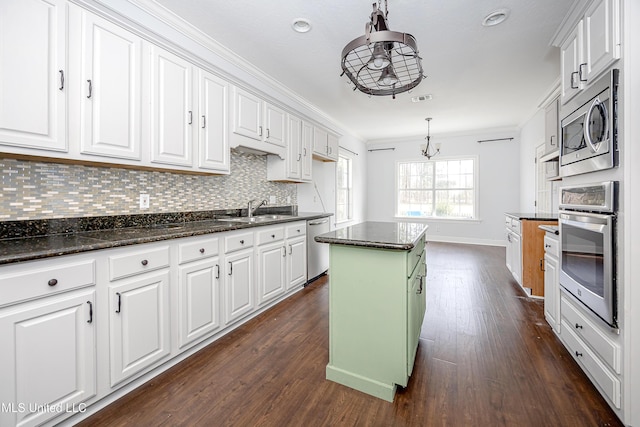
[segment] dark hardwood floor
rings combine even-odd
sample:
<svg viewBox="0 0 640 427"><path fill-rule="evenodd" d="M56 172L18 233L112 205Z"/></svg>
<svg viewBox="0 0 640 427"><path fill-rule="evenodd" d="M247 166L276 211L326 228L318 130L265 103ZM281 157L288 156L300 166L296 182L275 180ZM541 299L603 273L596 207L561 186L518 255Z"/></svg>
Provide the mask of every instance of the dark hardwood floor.
<svg viewBox="0 0 640 427"><path fill-rule="evenodd" d="M397 393L394 403L389 403L326 380L325 367L328 361L328 282L322 279L224 337L83 422L84 426L466 426L618 426L619 421L555 336L544 319L542 301L526 298L504 266L505 249L497 247L431 243L427 247L427 310L413 373L408 386Z"/></svg>

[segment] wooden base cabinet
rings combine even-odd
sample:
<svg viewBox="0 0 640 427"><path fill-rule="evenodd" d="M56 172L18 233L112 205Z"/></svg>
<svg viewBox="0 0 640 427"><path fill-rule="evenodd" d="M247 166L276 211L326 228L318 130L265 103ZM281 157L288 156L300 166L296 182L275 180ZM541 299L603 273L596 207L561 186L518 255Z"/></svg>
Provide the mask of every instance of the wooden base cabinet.
<svg viewBox="0 0 640 427"><path fill-rule="evenodd" d="M0 390L0 400L2 407L0 414L0 426L36 426L70 411L77 412L83 408L82 403L96 394L96 335L94 319L95 292L92 288L45 298L13 306L0 310L0 335L3 341L3 348L0 354L0 376L2 383Z"/></svg>

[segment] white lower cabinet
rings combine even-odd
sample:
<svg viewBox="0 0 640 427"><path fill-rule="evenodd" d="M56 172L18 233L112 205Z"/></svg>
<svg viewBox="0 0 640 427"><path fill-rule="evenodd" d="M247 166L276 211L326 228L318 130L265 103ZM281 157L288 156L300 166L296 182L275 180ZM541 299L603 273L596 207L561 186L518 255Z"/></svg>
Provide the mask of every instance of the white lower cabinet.
<svg viewBox="0 0 640 427"><path fill-rule="evenodd" d="M305 284L307 279L307 259L306 222L298 222L286 227L285 235L286 237L286 252L287 250L286 265L287 275L286 280L287 284L285 289L290 290Z"/></svg>
<svg viewBox="0 0 640 427"><path fill-rule="evenodd" d="M0 333L3 348L0 352L0 400L3 409L0 413L0 426L32 426L39 425L69 411L78 410L80 404L96 394L96 371L95 290L89 288L40 299L0 309Z"/></svg>
<svg viewBox="0 0 640 427"><path fill-rule="evenodd" d="M262 305L283 294L286 288L286 272L285 268L286 258L286 249L284 245L284 241L281 239L276 242L258 246L256 250L257 258L257 268L258 304Z"/></svg>
<svg viewBox="0 0 640 427"><path fill-rule="evenodd" d="M140 372L166 357L170 352L169 308L169 271L165 270L115 282L109 286L110 366L111 387Z"/></svg>
<svg viewBox="0 0 640 427"><path fill-rule="evenodd" d="M254 284L255 280L254 267L253 232L243 232L241 233L232 233L225 237L224 241L225 253L224 300L225 298L225 324L229 324L252 312L255 306Z"/></svg>
<svg viewBox="0 0 640 427"><path fill-rule="evenodd" d="M559 245L559 240L557 235L547 232L544 238L545 255L544 256L544 310L545 318L556 333L560 333L561 322L560 321L560 305L559 272L559 261L558 257Z"/></svg>

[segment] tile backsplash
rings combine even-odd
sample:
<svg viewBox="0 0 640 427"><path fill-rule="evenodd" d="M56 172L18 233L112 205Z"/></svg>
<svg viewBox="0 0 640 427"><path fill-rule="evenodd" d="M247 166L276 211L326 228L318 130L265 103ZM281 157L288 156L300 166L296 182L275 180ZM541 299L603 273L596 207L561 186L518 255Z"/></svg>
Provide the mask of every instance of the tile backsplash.
<svg viewBox="0 0 640 427"><path fill-rule="evenodd" d="M275 196L277 206L297 204L297 188L295 184L280 183L267 181L267 157L231 150L231 174L220 176L187 175L178 173L135 170L40 162L0 158L2 177L0 188L0 221L112 215L177 212L245 208L250 199L269 200L270 196ZM150 209L139 209L139 197L141 193L150 195Z"/></svg>

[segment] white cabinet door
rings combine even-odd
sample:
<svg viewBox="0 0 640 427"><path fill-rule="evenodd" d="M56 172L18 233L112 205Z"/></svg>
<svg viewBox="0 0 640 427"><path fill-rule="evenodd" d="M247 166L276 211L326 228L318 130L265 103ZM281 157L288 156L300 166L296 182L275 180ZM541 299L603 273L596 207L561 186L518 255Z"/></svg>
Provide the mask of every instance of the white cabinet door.
<svg viewBox="0 0 640 427"><path fill-rule="evenodd" d="M312 166L313 132L313 126L305 121L302 121L302 129L301 133L302 145L302 161L301 180L310 182L312 179Z"/></svg>
<svg viewBox="0 0 640 427"><path fill-rule="evenodd" d="M159 361L170 353L169 304L168 292L169 284L169 272L162 272L115 282L109 287L111 387L112 387Z"/></svg>
<svg viewBox="0 0 640 427"><path fill-rule="evenodd" d="M559 150L558 125L559 120L558 113L558 100L556 99L545 108L545 154Z"/></svg>
<svg viewBox="0 0 640 427"><path fill-rule="evenodd" d="M85 11L81 11L81 65L82 69L79 81L81 98L80 115L81 130L80 141L81 153L118 158L139 160L141 155L141 55L142 39L118 26Z"/></svg>
<svg viewBox="0 0 640 427"><path fill-rule="evenodd" d="M545 317L548 322L558 334L560 331L560 300L559 279L558 260L554 257L545 254L544 259L545 270L544 273L544 309Z"/></svg>
<svg viewBox="0 0 640 427"><path fill-rule="evenodd" d="M327 141L327 146L328 156L330 160L337 161L339 153L339 140L337 135L328 132Z"/></svg>
<svg viewBox="0 0 640 427"><path fill-rule="evenodd" d="M584 66L587 70L581 70L584 81L590 82L595 78L611 64L620 57L620 47L619 0L599 0L594 2L585 13L584 20Z"/></svg>
<svg viewBox="0 0 640 427"><path fill-rule="evenodd" d="M265 103L265 111L264 113L265 121L264 125L265 129L264 137L266 142L272 143L284 147L286 144L286 115L285 111L277 107L267 103Z"/></svg>
<svg viewBox="0 0 640 427"><path fill-rule="evenodd" d="M199 118L199 141L198 145L199 157L199 168L224 173L230 173L230 156L228 134L228 83L222 79L204 70L198 70Z"/></svg>
<svg viewBox="0 0 640 427"><path fill-rule="evenodd" d="M287 167L287 178L295 180L300 180L302 175L302 121L297 117L289 114L288 121L288 134L289 132L288 146L286 163Z"/></svg>
<svg viewBox="0 0 640 427"><path fill-rule="evenodd" d="M268 244L260 246L256 249L258 262L257 271L258 277L257 281L258 289L258 304L261 305L277 297L285 292L286 282L286 272L285 268L286 258L286 252L284 242L280 241L272 244Z"/></svg>
<svg viewBox="0 0 640 427"><path fill-rule="evenodd" d="M193 66L188 62L173 54L155 46L150 46L151 64L151 97L150 101L152 110L150 132L151 162L189 167L193 166L193 132L194 122L193 99Z"/></svg>
<svg viewBox="0 0 640 427"><path fill-rule="evenodd" d="M0 334L4 346L0 354L0 401L6 410L0 411L0 426L32 426L39 425L61 413L45 409L60 405L64 408L74 407L96 394L95 313L95 290L83 290L9 307L0 311Z"/></svg>
<svg viewBox="0 0 640 427"><path fill-rule="evenodd" d="M66 53L67 1L57 0L3 0L0 4L0 144L4 144L48 150L67 151L66 130L67 73Z"/></svg>
<svg viewBox="0 0 640 427"><path fill-rule="evenodd" d="M287 241L287 290L293 289L295 287L305 283L307 278L307 267L306 244L306 236L301 236L301 237L289 239Z"/></svg>
<svg viewBox="0 0 640 427"><path fill-rule="evenodd" d="M514 277L518 284L522 285L522 256L521 239L520 235L512 232L511 234L512 254L512 273Z"/></svg>
<svg viewBox="0 0 640 427"><path fill-rule="evenodd" d="M220 309L220 268L219 261L216 257L199 262L192 262L180 268L178 290L178 315L179 333L178 346L183 347L210 334L221 326Z"/></svg>
<svg viewBox="0 0 640 427"><path fill-rule="evenodd" d="M234 87L233 96L233 132L256 140L262 140L263 135L262 120L262 100L256 96L239 88Z"/></svg>
<svg viewBox="0 0 640 427"><path fill-rule="evenodd" d="M579 68L582 62L583 28L583 24L581 20L560 48L561 58L561 98L563 105L574 97L583 88L583 83L580 81Z"/></svg>
<svg viewBox="0 0 640 427"><path fill-rule="evenodd" d="M313 153L321 157L328 157L328 142L327 140L328 136L328 132L324 129L316 126L314 127L313 142Z"/></svg>
<svg viewBox="0 0 640 427"><path fill-rule="evenodd" d="M511 272L513 271L512 261L513 255L513 246L511 238L511 231L507 227L506 232L506 259L505 261L507 269Z"/></svg>
<svg viewBox="0 0 640 427"><path fill-rule="evenodd" d="M226 256L225 261L226 268L224 293L225 297L225 323L228 324L253 311L255 306L254 289L254 276L253 249L250 249L232 253Z"/></svg>

